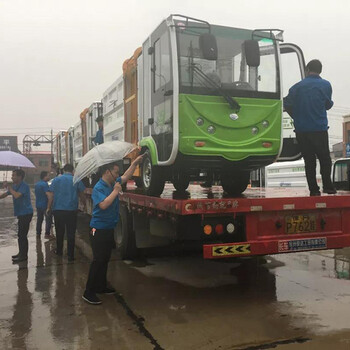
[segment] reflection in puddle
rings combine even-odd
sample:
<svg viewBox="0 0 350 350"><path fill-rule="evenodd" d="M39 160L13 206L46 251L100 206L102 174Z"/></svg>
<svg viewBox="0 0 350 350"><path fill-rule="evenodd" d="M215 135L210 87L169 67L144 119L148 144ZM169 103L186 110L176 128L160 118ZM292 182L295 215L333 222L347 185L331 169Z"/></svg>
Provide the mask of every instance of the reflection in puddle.
<svg viewBox="0 0 350 350"><path fill-rule="evenodd" d="M350 328L350 319L348 315L350 304L349 261L349 249L302 253L297 253L279 256L278 259L285 262L285 266L276 270L276 289L278 302L287 302L286 312L293 312L297 313L295 320L296 324L303 326L309 325L311 321L316 332L322 332Z"/></svg>

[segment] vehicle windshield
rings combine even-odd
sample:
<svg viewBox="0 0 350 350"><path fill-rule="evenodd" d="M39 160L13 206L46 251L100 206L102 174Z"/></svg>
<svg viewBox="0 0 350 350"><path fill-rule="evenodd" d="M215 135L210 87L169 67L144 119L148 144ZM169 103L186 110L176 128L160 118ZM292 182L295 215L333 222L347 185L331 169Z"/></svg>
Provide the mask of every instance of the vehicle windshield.
<svg viewBox="0 0 350 350"><path fill-rule="evenodd" d="M248 66L244 49L244 41L252 39L252 31L219 26L211 26L211 33L215 38L217 49L217 55L208 59L204 58L203 51L200 44L202 35L209 32L208 26L197 24L191 26L191 23L184 24L176 21L177 31L178 55L180 87L180 93L186 93L208 95L222 95L220 91L225 91L232 96L243 97L270 98L280 98L278 71L276 42L268 38L254 37L258 42L260 54L260 64L256 67ZM219 86L219 91L213 84L202 78L200 72L202 72Z"/></svg>

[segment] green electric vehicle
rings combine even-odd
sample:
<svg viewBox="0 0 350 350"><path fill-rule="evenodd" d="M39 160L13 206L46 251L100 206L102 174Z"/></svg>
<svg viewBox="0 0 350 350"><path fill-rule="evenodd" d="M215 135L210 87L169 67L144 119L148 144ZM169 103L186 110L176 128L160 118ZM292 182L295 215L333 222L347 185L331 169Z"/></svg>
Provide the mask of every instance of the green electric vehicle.
<svg viewBox="0 0 350 350"><path fill-rule="evenodd" d="M250 178L250 172L279 160L294 160L301 157L293 133L289 130L289 135L284 135L292 126L287 115L283 116L282 100L291 85L304 77L304 60L302 52L296 45L282 44L284 31L275 29L262 29L250 30L210 24L205 21L180 15L171 15L158 26L142 45L142 51L137 59L138 140L143 152L146 153L137 183L141 184L148 195L158 196L162 193L165 181L172 181L177 191L185 191L190 181L203 180L209 185L214 181L220 181L225 191L230 195L239 195L246 189ZM287 83L282 90L282 79Z"/></svg>

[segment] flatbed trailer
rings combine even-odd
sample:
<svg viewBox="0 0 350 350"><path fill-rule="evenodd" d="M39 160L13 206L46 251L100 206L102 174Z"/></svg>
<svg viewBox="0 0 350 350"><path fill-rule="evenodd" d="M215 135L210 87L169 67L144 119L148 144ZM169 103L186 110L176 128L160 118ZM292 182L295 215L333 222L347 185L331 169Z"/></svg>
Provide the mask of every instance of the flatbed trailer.
<svg viewBox="0 0 350 350"><path fill-rule="evenodd" d="M134 257L137 251L137 237L141 230L143 234L168 238L172 241L197 241L202 245L204 259L214 259L307 251L348 247L350 243L350 192L342 191L335 195L309 196L309 192L304 189L281 188L275 189L252 188L245 191L241 197L225 197L220 186L213 186L211 190L206 190L198 185L191 185L185 194L179 195L169 183L160 198L143 195L129 188L120 197L120 220L117 230L117 241L123 258Z"/></svg>

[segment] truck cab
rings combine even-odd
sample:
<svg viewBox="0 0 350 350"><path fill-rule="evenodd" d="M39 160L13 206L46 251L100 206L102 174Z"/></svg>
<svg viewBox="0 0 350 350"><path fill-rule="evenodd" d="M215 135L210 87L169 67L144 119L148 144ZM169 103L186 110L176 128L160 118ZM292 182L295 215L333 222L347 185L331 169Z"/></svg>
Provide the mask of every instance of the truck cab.
<svg viewBox="0 0 350 350"><path fill-rule="evenodd" d="M350 190L349 174L350 176L350 158L340 158L335 161L333 165L332 174L332 179L334 186L337 190L341 190L348 191Z"/></svg>

